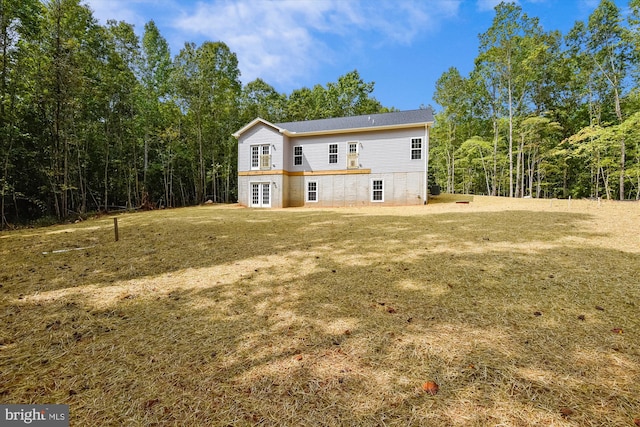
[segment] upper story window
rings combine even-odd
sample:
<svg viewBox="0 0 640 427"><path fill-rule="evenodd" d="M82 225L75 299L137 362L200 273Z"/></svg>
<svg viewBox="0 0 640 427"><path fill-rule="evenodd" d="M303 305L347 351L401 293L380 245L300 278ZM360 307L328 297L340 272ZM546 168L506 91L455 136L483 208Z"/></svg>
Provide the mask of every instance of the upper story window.
<svg viewBox="0 0 640 427"><path fill-rule="evenodd" d="M358 143L356 142L349 142L348 145L348 153L351 154L357 154L358 152Z"/></svg>
<svg viewBox="0 0 640 427"><path fill-rule="evenodd" d="M358 150L358 146L359 146L358 142L347 142L347 168L350 169L359 168Z"/></svg>
<svg viewBox="0 0 640 427"><path fill-rule="evenodd" d="M293 156L294 165L298 166L303 164L303 155L302 157L303 147L301 146L294 146L294 158Z"/></svg>
<svg viewBox="0 0 640 427"><path fill-rule="evenodd" d="M330 144L329 145L329 164L337 164L338 162L338 144L336 143L332 143Z"/></svg>
<svg viewBox="0 0 640 427"><path fill-rule="evenodd" d="M422 138L412 138L411 141L411 158L412 160L417 159L421 159L422 157Z"/></svg>
<svg viewBox="0 0 640 427"><path fill-rule="evenodd" d="M270 150L271 146L268 144L263 145L251 145L251 169L257 169L266 170L271 169L271 161Z"/></svg>

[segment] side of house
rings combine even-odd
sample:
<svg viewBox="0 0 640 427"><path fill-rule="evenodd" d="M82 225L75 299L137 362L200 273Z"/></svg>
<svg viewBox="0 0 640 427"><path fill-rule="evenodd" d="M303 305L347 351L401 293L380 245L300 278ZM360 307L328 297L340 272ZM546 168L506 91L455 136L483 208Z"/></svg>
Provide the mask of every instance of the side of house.
<svg viewBox="0 0 640 427"><path fill-rule="evenodd" d="M238 141L238 196L240 204L253 207L321 206L325 207L379 205L412 205L426 203L429 131L434 119L430 110L414 110L407 112L400 112L343 118L273 124L258 118L234 134Z"/></svg>

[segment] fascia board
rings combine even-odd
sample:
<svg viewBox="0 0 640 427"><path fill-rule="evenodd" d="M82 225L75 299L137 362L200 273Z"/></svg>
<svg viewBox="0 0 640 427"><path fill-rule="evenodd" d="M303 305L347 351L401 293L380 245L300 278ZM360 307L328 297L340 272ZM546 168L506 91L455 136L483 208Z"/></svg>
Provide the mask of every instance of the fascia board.
<svg viewBox="0 0 640 427"><path fill-rule="evenodd" d="M273 128L277 130L278 132L283 133L285 130L269 122L268 121L258 117L242 128L231 135L233 136L237 139L239 138L241 134L242 134L254 126L258 123L261 123L265 125Z"/></svg>
<svg viewBox="0 0 640 427"><path fill-rule="evenodd" d="M330 135L348 133L356 133L371 132L383 130L391 130L400 129L417 128L426 126L428 127L432 126L434 122L423 122L417 123L395 125L381 126L362 128L355 128L337 129L320 131L302 132L293 132L286 129L281 129L280 132L289 137L300 137L313 136Z"/></svg>

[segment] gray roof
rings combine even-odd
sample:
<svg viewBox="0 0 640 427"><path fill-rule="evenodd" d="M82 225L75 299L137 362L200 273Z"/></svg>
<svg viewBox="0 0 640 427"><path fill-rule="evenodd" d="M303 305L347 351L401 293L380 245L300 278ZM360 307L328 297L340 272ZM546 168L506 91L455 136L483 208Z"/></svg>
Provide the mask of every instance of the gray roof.
<svg viewBox="0 0 640 427"><path fill-rule="evenodd" d="M320 132L347 129L370 128L401 125L416 124L433 123L434 120L432 110L428 108L426 109L412 110L387 113L372 114L357 116L333 118L293 122L278 123L274 125L293 133Z"/></svg>

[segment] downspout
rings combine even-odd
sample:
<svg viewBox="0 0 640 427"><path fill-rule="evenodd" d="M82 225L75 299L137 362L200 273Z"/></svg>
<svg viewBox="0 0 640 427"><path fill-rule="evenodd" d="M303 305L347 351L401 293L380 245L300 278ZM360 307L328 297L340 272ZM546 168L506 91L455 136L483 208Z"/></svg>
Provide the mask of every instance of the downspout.
<svg viewBox="0 0 640 427"><path fill-rule="evenodd" d="M424 181L423 195L424 205L426 205L428 201L427 197L428 179L428 174L429 152L429 126L428 122L425 126L425 149L424 147L425 152L424 159L425 159L424 164Z"/></svg>

